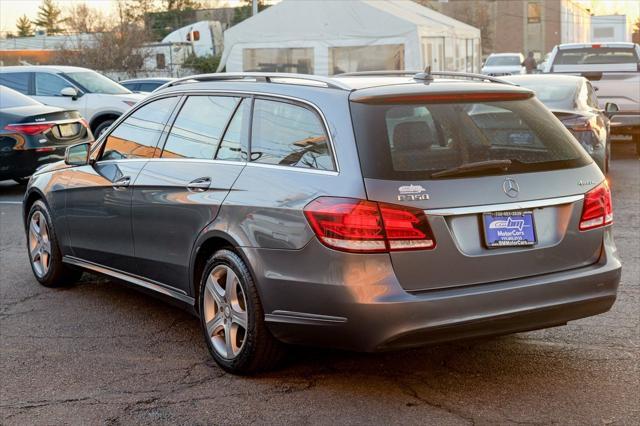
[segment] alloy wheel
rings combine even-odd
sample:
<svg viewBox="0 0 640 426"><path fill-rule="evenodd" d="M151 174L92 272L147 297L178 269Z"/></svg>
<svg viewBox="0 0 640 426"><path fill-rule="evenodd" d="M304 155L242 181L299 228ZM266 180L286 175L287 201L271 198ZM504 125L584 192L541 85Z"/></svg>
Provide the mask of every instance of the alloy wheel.
<svg viewBox="0 0 640 426"><path fill-rule="evenodd" d="M241 351L246 340L248 321L246 297L242 284L234 271L228 265L218 265L210 273L206 280L203 304L204 319L207 335L216 353L224 359L234 359Z"/></svg>
<svg viewBox="0 0 640 426"><path fill-rule="evenodd" d="M49 269L51 256L51 244L48 227L45 217L42 212L36 211L31 217L29 225L29 248L30 258L35 272L38 277L42 277L46 275Z"/></svg>

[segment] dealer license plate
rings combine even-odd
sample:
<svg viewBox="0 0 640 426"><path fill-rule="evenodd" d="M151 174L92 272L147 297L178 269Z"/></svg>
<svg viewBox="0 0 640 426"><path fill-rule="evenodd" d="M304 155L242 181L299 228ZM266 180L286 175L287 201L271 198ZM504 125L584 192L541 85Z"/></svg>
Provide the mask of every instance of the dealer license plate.
<svg viewBox="0 0 640 426"><path fill-rule="evenodd" d="M483 214L483 221L485 240L488 247L530 246L537 243L533 213L529 211L521 212L496 212Z"/></svg>

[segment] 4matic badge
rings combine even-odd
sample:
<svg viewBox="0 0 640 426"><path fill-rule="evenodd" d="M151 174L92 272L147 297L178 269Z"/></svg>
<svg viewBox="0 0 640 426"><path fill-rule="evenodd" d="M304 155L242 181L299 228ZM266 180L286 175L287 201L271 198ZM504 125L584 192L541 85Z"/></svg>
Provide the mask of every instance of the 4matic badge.
<svg viewBox="0 0 640 426"><path fill-rule="evenodd" d="M412 185L408 185L402 186L398 188L399 195L397 197L398 201L414 201L429 200L429 194L425 193L426 189L420 185Z"/></svg>

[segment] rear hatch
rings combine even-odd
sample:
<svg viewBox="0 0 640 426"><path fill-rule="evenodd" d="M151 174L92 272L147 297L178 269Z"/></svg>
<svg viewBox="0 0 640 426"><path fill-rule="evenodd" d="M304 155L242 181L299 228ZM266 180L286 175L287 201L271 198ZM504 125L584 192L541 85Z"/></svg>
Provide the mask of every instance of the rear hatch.
<svg viewBox="0 0 640 426"><path fill-rule="evenodd" d="M584 232L579 231L584 193L604 181L601 173L567 130L530 92L504 85L478 85L480 92L473 92L470 85L438 83L436 87L399 86L398 93L393 93L393 88L360 90L351 95L352 116L367 196L372 201L406 206L425 210L435 242L435 249L391 252L393 267L401 285L410 292L471 285L532 276L582 267L598 261L604 235L601 228Z"/></svg>

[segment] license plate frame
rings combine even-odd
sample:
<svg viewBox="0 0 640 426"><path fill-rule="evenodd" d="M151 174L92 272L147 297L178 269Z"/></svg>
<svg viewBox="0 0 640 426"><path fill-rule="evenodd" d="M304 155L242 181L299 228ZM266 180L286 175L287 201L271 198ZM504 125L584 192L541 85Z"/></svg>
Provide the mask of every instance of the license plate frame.
<svg viewBox="0 0 640 426"><path fill-rule="evenodd" d="M58 128L60 132L61 136L66 138L76 136L78 132L77 131L77 125L73 123L65 123L67 124L62 124L58 125Z"/></svg>
<svg viewBox="0 0 640 426"><path fill-rule="evenodd" d="M488 248L521 247L530 247L537 244L537 237L533 211L503 211L501 212L493 212L483 213L482 218L482 224L485 243Z"/></svg>

